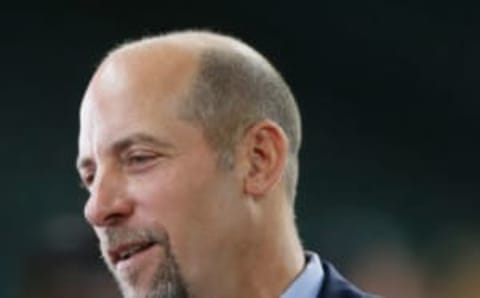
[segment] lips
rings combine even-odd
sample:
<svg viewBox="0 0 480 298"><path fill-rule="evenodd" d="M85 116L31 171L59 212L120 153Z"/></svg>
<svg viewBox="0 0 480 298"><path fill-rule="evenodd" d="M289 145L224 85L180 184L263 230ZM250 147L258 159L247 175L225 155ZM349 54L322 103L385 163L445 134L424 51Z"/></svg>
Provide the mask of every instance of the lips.
<svg viewBox="0 0 480 298"><path fill-rule="evenodd" d="M136 242L132 243L122 244L108 251L109 256L113 264L117 265L116 264L129 259L133 256L148 249L156 243L153 241L146 241L142 242Z"/></svg>

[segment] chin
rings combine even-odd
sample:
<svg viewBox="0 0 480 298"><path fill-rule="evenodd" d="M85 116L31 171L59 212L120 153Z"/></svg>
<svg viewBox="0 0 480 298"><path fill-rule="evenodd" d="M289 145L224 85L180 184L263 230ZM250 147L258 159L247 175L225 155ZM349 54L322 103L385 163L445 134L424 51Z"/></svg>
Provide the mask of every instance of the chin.
<svg viewBox="0 0 480 298"><path fill-rule="evenodd" d="M124 298L188 298L192 296L189 294L183 278L179 270L174 258L166 257L160 257L159 259L150 261L143 269L132 272L123 272L115 275Z"/></svg>

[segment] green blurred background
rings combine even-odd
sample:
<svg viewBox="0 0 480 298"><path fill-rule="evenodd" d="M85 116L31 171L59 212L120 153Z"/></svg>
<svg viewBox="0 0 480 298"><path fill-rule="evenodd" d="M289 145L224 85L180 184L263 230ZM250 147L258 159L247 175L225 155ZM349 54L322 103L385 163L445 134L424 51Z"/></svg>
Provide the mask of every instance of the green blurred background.
<svg viewBox="0 0 480 298"><path fill-rule="evenodd" d="M43 297L37 286L54 270L75 290L90 287L81 277L68 277L70 263L79 272L81 263L101 275L105 273L89 230L81 217L86 195L79 188L74 166L78 125L77 112L83 91L98 62L111 47L129 39L182 28L203 28L236 35L266 55L283 74L295 93L303 115L304 134L299 192L297 203L298 222L305 245L336 263L344 273L364 287L394 297L480 297L480 274L479 197L480 58L480 5L464 1L362 1L348 0L326 1L158 1L154 4L72 1L67 5L45 4L36 8L30 6L0 12L1 48L1 116L3 169L1 178L4 191L0 226L4 234L0 264L0 297L10 298ZM95 292L78 297L108 297Z"/></svg>

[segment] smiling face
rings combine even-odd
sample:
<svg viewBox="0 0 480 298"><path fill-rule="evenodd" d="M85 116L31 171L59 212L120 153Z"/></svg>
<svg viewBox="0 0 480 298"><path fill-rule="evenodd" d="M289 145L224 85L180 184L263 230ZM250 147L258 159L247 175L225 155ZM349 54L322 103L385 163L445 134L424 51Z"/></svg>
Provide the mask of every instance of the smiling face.
<svg viewBox="0 0 480 298"><path fill-rule="evenodd" d="M242 188L239 176L234 170L222 170L217 163L217 154L207 142L201 129L178 117L181 103L195 77L197 63L195 53L167 45L160 49L139 48L113 54L102 65L95 75L85 95L81 110L78 166L81 177L89 192L89 197L85 207L85 216L94 229L99 239L103 256L126 297L187 297L201 287L202 283L213 280L235 259L232 248L244 242L240 235L245 235L246 226L243 219L245 209L241 201Z"/></svg>

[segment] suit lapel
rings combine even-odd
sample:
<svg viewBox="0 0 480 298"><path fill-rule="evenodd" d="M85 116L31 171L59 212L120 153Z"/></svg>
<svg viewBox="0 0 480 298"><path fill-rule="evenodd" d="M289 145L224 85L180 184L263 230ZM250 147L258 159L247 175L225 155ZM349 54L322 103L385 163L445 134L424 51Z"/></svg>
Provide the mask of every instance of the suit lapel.
<svg viewBox="0 0 480 298"><path fill-rule="evenodd" d="M352 284L345 279L332 265L327 262L322 262L322 266L325 274L322 286L319 294L316 298L373 298L376 297L362 292Z"/></svg>

